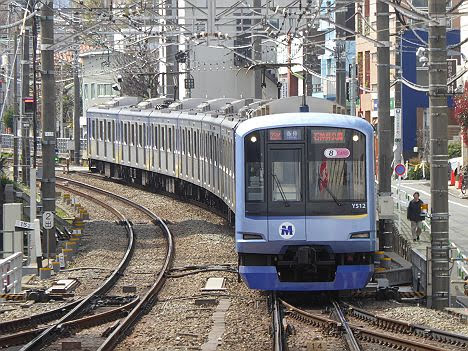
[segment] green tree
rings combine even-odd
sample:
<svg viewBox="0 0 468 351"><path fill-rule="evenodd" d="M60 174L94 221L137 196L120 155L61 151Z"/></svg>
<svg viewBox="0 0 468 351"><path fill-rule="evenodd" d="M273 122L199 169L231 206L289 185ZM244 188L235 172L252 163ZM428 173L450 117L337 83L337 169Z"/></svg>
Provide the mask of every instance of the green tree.
<svg viewBox="0 0 468 351"><path fill-rule="evenodd" d="M4 127L13 129L13 121L14 111L12 106L11 106L7 108L8 109L4 112L3 119Z"/></svg>
<svg viewBox="0 0 468 351"><path fill-rule="evenodd" d="M461 144L459 143L448 144L448 154L449 158L461 157Z"/></svg>

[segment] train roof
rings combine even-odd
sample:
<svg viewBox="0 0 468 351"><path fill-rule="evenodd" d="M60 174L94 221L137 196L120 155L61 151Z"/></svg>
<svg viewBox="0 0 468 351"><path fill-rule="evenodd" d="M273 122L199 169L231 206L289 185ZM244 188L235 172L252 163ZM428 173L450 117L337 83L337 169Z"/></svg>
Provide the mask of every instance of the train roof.
<svg viewBox="0 0 468 351"><path fill-rule="evenodd" d="M307 113L298 112L294 113L284 113L272 115L258 116L241 122L236 130L236 134L242 137L255 130L286 127L305 126L318 126L333 127L350 128L358 130L368 135L372 135L374 131L372 125L362 118L351 116L338 114L324 113Z"/></svg>

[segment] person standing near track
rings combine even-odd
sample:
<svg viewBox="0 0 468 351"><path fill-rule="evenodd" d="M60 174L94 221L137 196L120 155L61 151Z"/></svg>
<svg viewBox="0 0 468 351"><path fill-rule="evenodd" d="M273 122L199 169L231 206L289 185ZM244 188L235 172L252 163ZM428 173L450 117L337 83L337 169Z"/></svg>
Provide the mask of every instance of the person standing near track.
<svg viewBox="0 0 468 351"><path fill-rule="evenodd" d="M418 191L413 194L413 199L409 203L407 211L407 219L411 221L411 229L413 241L418 241L422 230L422 221L424 218L421 213L421 206L423 205L423 201L419 197L420 195Z"/></svg>

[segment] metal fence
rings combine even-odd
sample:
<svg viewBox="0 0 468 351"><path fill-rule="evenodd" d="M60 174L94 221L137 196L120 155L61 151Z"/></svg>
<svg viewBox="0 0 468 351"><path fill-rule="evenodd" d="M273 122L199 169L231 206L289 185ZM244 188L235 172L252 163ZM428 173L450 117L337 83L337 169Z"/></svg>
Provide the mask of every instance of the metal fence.
<svg viewBox="0 0 468 351"><path fill-rule="evenodd" d="M56 143L59 154L65 154L69 152L69 147L74 141L66 138L57 138ZM2 149L8 148L12 150L14 146L13 144L14 136L11 134L0 134L0 144L2 147ZM87 139L81 139L80 142L81 146L81 150L87 150ZM38 151L42 151L42 146L41 139L40 136L37 140L37 147ZM32 150L34 141L32 137L28 137L31 151ZM19 148L22 149L22 139L20 136L19 141Z"/></svg>
<svg viewBox="0 0 468 351"><path fill-rule="evenodd" d="M3 259L0 259L0 294L16 293L20 293L21 291L22 265L23 255L20 251Z"/></svg>

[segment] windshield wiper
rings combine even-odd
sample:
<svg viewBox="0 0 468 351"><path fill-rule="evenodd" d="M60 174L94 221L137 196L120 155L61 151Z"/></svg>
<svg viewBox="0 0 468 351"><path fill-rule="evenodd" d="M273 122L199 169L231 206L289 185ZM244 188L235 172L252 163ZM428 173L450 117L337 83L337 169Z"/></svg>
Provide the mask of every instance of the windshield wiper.
<svg viewBox="0 0 468 351"><path fill-rule="evenodd" d="M319 176L319 181L318 179L319 186L319 188L321 184L323 187L329 194L338 206L342 206L343 205L336 197L328 187L328 185L324 184L320 178L320 174Z"/></svg>
<svg viewBox="0 0 468 351"><path fill-rule="evenodd" d="M279 181L278 177L273 173L272 172L272 176L279 190L284 203L285 207L289 207L290 205L286 197L281 184Z"/></svg>

